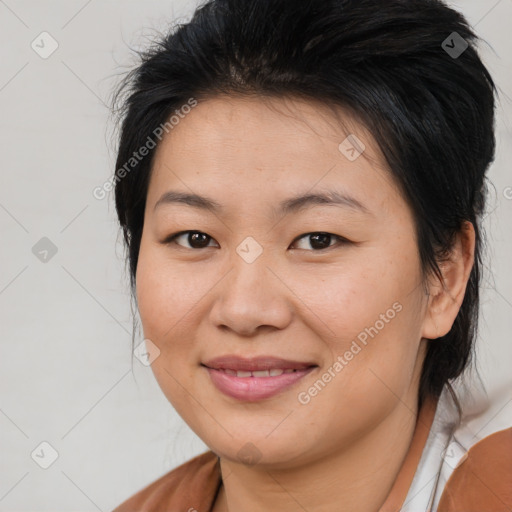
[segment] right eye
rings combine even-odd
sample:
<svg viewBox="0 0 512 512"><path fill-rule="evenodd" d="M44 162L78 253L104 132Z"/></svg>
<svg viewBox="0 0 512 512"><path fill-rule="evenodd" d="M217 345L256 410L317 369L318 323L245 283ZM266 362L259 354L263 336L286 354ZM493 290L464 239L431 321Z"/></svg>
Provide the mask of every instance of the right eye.
<svg viewBox="0 0 512 512"><path fill-rule="evenodd" d="M205 233L198 231L194 231L191 230L187 231L182 231L171 235L164 239L161 243L165 245L175 244L189 249L203 249L208 247L208 241L213 241L214 239ZM177 241L181 239L184 240L190 245L188 247L183 245Z"/></svg>

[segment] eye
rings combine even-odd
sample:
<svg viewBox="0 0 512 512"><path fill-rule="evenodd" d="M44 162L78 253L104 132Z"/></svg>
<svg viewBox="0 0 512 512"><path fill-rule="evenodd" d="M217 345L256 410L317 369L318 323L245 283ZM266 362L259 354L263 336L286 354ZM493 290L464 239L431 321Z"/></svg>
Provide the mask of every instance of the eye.
<svg viewBox="0 0 512 512"><path fill-rule="evenodd" d="M339 245L344 245L349 243L348 239L330 233L322 232L314 232L312 233L306 233L295 239L294 244L298 241L304 239L309 240L309 244L317 252L320 250L324 250L334 246L330 244L333 241L338 242Z"/></svg>
<svg viewBox="0 0 512 512"><path fill-rule="evenodd" d="M214 239L205 233L198 231L183 231L178 233L171 235L165 239L162 243L166 245L174 243L178 245L183 246L178 240L183 239L190 245L188 246L184 246L185 248L196 249L202 249L208 247L208 242Z"/></svg>
<svg viewBox="0 0 512 512"><path fill-rule="evenodd" d="M176 233L171 235L161 242L165 245L174 244L190 249L203 249L207 247L211 247L210 242L215 240L204 232L188 230ZM292 244L292 246L304 238L316 252L330 248L334 246L331 242L336 242L340 245L349 244L348 240L340 236L324 232L314 232L304 234L296 238ZM188 246L178 241L185 240ZM298 249L305 249L310 250L306 246Z"/></svg>

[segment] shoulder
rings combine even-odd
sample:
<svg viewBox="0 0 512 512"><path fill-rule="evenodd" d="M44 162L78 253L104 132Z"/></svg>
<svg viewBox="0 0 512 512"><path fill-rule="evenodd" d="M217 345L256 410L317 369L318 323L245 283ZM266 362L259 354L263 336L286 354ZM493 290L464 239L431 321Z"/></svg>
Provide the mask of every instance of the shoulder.
<svg viewBox="0 0 512 512"><path fill-rule="evenodd" d="M209 510L221 481L219 461L217 456L213 451L208 451L193 458L153 482L135 494L116 508L112 512L154 512L178 510L186 512L190 510Z"/></svg>
<svg viewBox="0 0 512 512"><path fill-rule="evenodd" d="M437 512L480 512L484 510L491 512L507 512L512 510L512 427L491 434L479 441L470 448L453 471L444 488L437 508Z"/></svg>

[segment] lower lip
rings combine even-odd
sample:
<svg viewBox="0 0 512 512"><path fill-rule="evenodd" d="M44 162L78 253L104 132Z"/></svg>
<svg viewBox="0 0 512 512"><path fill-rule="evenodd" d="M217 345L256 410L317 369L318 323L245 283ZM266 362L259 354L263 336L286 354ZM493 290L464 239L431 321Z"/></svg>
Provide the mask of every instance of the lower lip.
<svg viewBox="0 0 512 512"><path fill-rule="evenodd" d="M268 377L238 377L228 374L223 371L204 367L208 372L213 383L221 392L235 399L249 401L255 401L271 397L290 387L317 367L311 367L304 370L298 370L292 373L284 373L278 376Z"/></svg>

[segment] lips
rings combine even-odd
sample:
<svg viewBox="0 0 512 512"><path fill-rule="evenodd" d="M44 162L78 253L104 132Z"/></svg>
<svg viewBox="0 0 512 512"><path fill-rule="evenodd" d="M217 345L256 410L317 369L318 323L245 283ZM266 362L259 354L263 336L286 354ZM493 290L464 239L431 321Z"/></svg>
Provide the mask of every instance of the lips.
<svg viewBox="0 0 512 512"><path fill-rule="evenodd" d="M271 397L289 387L311 372L315 368L319 366L314 363L295 361L269 356L262 356L251 358L244 358L237 356L223 356L205 361L202 366L206 368L215 387L223 393L238 400L253 401Z"/></svg>

